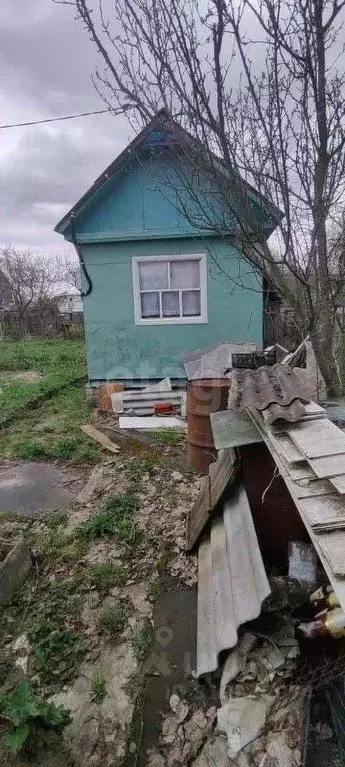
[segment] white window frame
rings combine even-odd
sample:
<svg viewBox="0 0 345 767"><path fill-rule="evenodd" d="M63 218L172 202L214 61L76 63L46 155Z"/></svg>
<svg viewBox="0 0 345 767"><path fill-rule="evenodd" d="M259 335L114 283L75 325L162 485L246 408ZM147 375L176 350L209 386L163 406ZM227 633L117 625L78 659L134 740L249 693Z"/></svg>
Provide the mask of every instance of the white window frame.
<svg viewBox="0 0 345 767"><path fill-rule="evenodd" d="M134 307L134 316L136 325L175 325L198 324L206 324L208 320L207 291L207 253L202 253L194 254L186 253L175 255L143 256L132 258L133 291ZM200 264L200 315L196 316L149 318L142 318L141 313L140 287L139 276L139 267L140 263L146 263L171 262L179 260L197 260Z"/></svg>

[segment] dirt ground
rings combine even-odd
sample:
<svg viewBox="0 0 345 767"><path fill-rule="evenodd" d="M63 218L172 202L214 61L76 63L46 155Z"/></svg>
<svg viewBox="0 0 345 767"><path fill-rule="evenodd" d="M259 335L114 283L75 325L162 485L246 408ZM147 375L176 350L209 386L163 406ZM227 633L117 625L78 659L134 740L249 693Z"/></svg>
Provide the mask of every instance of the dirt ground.
<svg viewBox="0 0 345 767"><path fill-rule="evenodd" d="M25 502L17 510L5 508L0 516L0 537L6 541L25 535L32 549L33 563L31 574L11 604L2 610L0 680L4 694L27 680L35 695L71 711L71 723L55 739L53 748L43 729L33 727L29 716L29 734L24 758L10 755L2 742L1 764L5 767L67 767L68 763L76 767L118 766L125 761L145 765L147 747L152 744L141 727L137 728L138 712L144 710L145 694L160 670L147 663L162 626L155 625L154 610L165 594L194 592L196 584L196 557L185 555L185 518L199 491L199 478L187 468L184 444L167 445L143 440L135 441L124 438L117 456L103 455L103 460L94 467L41 463L36 466L61 472L60 488L69 491L72 500L63 508L41 509L38 517L25 515ZM191 668L183 672L183 684L194 684ZM192 622L196 615L188 609L183 620ZM11 462L6 462L3 471L11 470ZM21 465L17 461L15 468L20 475ZM103 423L110 437L109 423ZM157 709L156 722L161 717ZM180 624L181 637L185 632Z"/></svg>

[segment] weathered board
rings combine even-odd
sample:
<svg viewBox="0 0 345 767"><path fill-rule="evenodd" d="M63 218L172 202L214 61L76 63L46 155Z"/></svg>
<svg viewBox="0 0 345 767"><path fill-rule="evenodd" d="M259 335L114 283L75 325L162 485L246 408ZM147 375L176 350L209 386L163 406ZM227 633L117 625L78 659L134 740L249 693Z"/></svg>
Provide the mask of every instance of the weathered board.
<svg viewBox="0 0 345 767"><path fill-rule="evenodd" d="M345 436L341 430L333 423L324 417L313 421L301 422L287 426L287 431L295 444L299 449L308 459L345 454Z"/></svg>
<svg viewBox="0 0 345 767"><path fill-rule="evenodd" d="M209 468L210 490L210 503L211 509L215 508L223 494L234 472L234 468L236 460L234 451L229 449L230 450L224 450L215 463L211 464Z"/></svg>
<svg viewBox="0 0 345 767"><path fill-rule="evenodd" d="M209 475L203 478L202 485L199 496L187 516L186 524L187 530L187 545L188 551L192 549L200 536L218 502L219 502L229 482L235 478L237 466L236 465L236 457L234 451L230 449L223 451L218 460L209 467Z"/></svg>
<svg viewBox="0 0 345 767"><path fill-rule="evenodd" d="M344 545L345 535L345 530L329 532L322 534L318 534L317 538L321 549L329 564L335 576L337 576L343 579L345 575L345 549ZM339 597L339 592L335 589L337 593Z"/></svg>
<svg viewBox="0 0 345 767"><path fill-rule="evenodd" d="M296 481L303 479L315 479L315 474L313 470L306 460L304 463L297 463L288 465L288 472L291 478Z"/></svg>
<svg viewBox="0 0 345 767"><path fill-rule="evenodd" d="M187 548L190 550L198 539L202 531L206 525L209 519L211 507L210 500L210 485L209 476L207 476L202 478L200 492L198 498L190 511L187 513L186 526Z"/></svg>
<svg viewBox="0 0 345 767"><path fill-rule="evenodd" d="M118 453L120 449L119 445L113 442L105 435L100 431L94 427L90 424L85 424L80 426L81 431L93 439L98 442L105 448L114 453Z"/></svg>
<svg viewBox="0 0 345 767"><path fill-rule="evenodd" d="M307 529L313 544L322 562L332 586L338 597L341 606L345 611L345 561L345 530L322 534L315 533L308 520L298 495L299 488L296 482L292 480L291 476L283 462L282 457L272 445L269 434L265 430L262 424L259 420L256 412L248 409L250 415L257 426L273 457L288 488Z"/></svg>

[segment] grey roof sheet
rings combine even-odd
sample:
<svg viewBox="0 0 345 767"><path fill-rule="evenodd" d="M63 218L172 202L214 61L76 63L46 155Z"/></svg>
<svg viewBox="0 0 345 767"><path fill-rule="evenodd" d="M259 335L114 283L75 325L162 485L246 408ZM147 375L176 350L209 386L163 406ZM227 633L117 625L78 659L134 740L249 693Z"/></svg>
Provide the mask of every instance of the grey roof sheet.
<svg viewBox="0 0 345 767"><path fill-rule="evenodd" d="M210 413L210 418L215 447L218 451L224 448L232 448L255 443L262 442L262 437L248 415L245 413L235 413L229 410Z"/></svg>
<svg viewBox="0 0 345 767"><path fill-rule="evenodd" d="M228 407L235 412L241 412L249 406L261 411L266 411L267 422L271 423L278 418L284 418L292 422L306 415L306 411L301 400L305 402L309 399L305 388L299 377L292 368L279 363L271 367L262 367L255 370L232 370L231 385L229 396ZM296 406L296 401L300 401Z"/></svg>
<svg viewBox="0 0 345 767"><path fill-rule="evenodd" d="M296 464L287 462L284 455L285 450L280 447L281 433L276 432L272 440L272 431L266 425L257 410L249 408L248 412L262 435L270 451L299 512L322 563L343 610L345 610L345 499L343 493L335 497L332 481L333 474L345 472L345 454L327 455L328 450L329 422L326 416L319 421L320 434L316 440L314 430L314 421L305 421L305 429L314 435L313 441L325 449L326 456L317 458L306 458L307 464L310 474L311 485L315 484L322 488L322 494L318 495L311 491L308 498L308 488L305 484L301 492L300 478L296 476ZM317 480L318 473L329 480L329 484L321 483ZM321 461L325 464L323 471L316 471ZM290 437L290 427L286 428ZM321 436L324 428L324 437Z"/></svg>
<svg viewBox="0 0 345 767"><path fill-rule="evenodd" d="M217 669L219 653L236 645L238 639L237 630L240 625L256 618L260 614L262 601L269 595L270 590L257 539L245 489L242 484L236 488L231 498L224 505L223 515L213 521L208 536L200 543L198 561L198 608L197 631L197 673L199 677Z"/></svg>
<svg viewBox="0 0 345 767"><path fill-rule="evenodd" d="M215 378L223 377L226 370L232 367L232 354L237 353L248 353L256 350L256 344L252 343L226 343L224 342L185 353L184 358L184 366L188 380Z"/></svg>
<svg viewBox="0 0 345 767"><path fill-rule="evenodd" d="M306 410L300 399L295 399L288 405L283 405L275 403L270 404L267 408L262 411L262 413L264 420L267 425L271 425L277 420L284 420L293 423L303 419L306 413Z"/></svg>

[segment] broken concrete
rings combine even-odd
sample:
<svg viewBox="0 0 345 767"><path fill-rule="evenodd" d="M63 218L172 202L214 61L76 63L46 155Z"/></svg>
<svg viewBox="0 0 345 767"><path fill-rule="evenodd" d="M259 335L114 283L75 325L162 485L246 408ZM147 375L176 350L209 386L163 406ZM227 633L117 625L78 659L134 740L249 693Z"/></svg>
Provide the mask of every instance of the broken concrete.
<svg viewBox="0 0 345 767"><path fill-rule="evenodd" d="M128 691L128 684L137 671L137 662L131 643L123 643L115 647L105 647L101 649L97 664L85 664L80 668L78 677L73 686L51 698L56 705L62 705L71 711L72 723L64 730L64 738L66 745L70 749L75 761L75 767L117 767L125 753L127 728L132 718L134 706ZM103 677L106 683L106 696L102 703L98 705L91 700L91 683L96 674Z"/></svg>
<svg viewBox="0 0 345 767"><path fill-rule="evenodd" d="M220 686L220 700L223 706L227 702L228 698L226 691L228 684L236 678L240 672L243 672L246 664L247 656L255 644L256 638L251 634L247 632L241 639L236 647L228 656L225 662L223 669Z"/></svg>
<svg viewBox="0 0 345 767"><path fill-rule="evenodd" d="M6 462L0 466L0 508L31 517L38 517L42 512L68 509L74 500L74 495L62 485L66 479L66 473L56 466L48 463L22 462Z"/></svg>
<svg viewBox="0 0 345 767"><path fill-rule="evenodd" d="M192 767L230 767L233 762L229 759L227 751L227 743L226 738L221 735L217 735L206 741L199 755L192 763Z"/></svg>
<svg viewBox="0 0 345 767"><path fill-rule="evenodd" d="M4 604L10 601L13 595L20 587L29 573L32 563L30 549L23 537L10 548L4 560L0 564L0 604Z"/></svg>
<svg viewBox="0 0 345 767"><path fill-rule="evenodd" d="M249 743L253 741L260 733L266 721L267 714L274 699L261 697L260 700L254 700L247 697L238 697L232 699L219 710L217 714L218 727L221 731L226 733L228 740L228 755L233 758Z"/></svg>

